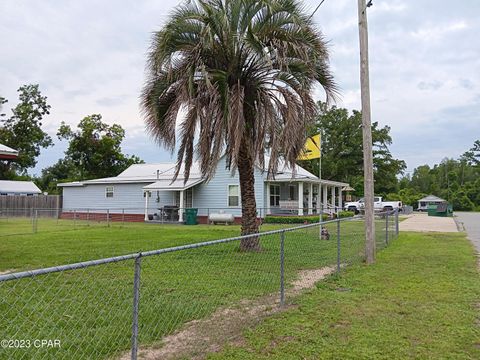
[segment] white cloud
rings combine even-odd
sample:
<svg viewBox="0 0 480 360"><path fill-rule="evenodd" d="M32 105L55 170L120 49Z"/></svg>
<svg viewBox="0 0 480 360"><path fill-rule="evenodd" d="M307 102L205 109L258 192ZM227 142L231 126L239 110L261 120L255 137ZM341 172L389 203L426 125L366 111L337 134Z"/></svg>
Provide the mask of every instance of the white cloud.
<svg viewBox="0 0 480 360"><path fill-rule="evenodd" d="M410 33L412 36L423 41L436 41L442 39L445 35L467 29L468 25L466 21L462 20L458 20L450 23L438 25L428 25L420 28Z"/></svg>
<svg viewBox="0 0 480 360"><path fill-rule="evenodd" d="M0 1L0 32L2 36L0 64L0 95L8 98L10 107L16 104L16 89L25 83L38 83L52 106L52 112L45 122L46 127L53 136L61 120L75 126L84 116L94 113L102 113L104 121L119 123L126 128L126 150L149 161L170 156L148 139L140 113L138 97L144 80L145 55L149 45L152 31L159 29L173 7L179 3L175 0L123 2L111 0L60 1L46 0L39 2L23 0ZM457 2L451 7L438 6L438 2L419 0L413 3L400 0L384 1L377 0L368 11L369 19L372 119L392 128L394 156L406 159L410 168L422 163L430 163L442 160L440 154L455 156L471 146L472 140L480 131L471 124L477 122L471 115L480 112L477 99L480 71L478 34L480 30L480 2ZM344 96L338 105L353 109L360 109L357 13L356 3L349 0L324 1L313 18L330 42L332 69ZM60 148L46 152L38 159L41 167L55 162L61 154ZM305 2L312 11L319 2L310 0ZM315 96L322 100L325 94L316 88ZM432 140L419 139L428 133ZM438 142L443 145L441 149L436 148Z"/></svg>

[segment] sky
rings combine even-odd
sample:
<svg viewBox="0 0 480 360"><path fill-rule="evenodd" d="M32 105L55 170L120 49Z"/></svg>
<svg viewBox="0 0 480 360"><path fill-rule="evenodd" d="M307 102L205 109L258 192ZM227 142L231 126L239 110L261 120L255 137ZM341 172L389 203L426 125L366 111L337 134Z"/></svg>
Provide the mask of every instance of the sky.
<svg viewBox="0 0 480 360"><path fill-rule="evenodd" d="M67 144L56 139L55 134L62 120L75 127L84 116L100 113L108 124L118 123L127 129L122 151L139 156L147 162L171 161L170 153L156 145L147 135L139 106L139 96L145 77L145 64L152 33L160 29L171 11L180 1L170 0L76 0L1 0L0 5L0 95L10 100L2 110L8 114L19 98L16 91L22 84L37 83L52 107L50 115L43 120L44 128L55 140L55 147L42 150L37 166L29 173L36 174L62 157ZM407 173L422 164L434 165L446 157L455 158L470 148L480 135L480 0L446 0L373 0L373 6L368 9L370 73L372 120L391 127L393 142L391 149L394 156L407 162ZM331 68L341 91L341 99L336 105L352 110L360 108L359 55L357 16L357 0L326 0L312 18L329 42ZM312 12L321 0L305 0L306 11ZM324 100L322 92L317 90L315 99Z"/></svg>

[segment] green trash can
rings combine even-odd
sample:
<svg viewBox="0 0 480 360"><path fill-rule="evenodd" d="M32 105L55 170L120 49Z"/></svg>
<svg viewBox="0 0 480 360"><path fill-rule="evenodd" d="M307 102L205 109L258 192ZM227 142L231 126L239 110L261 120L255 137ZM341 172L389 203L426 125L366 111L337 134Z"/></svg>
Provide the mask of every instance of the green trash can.
<svg viewBox="0 0 480 360"><path fill-rule="evenodd" d="M186 209L185 210L185 225L194 225L198 224L197 219L198 208L188 208Z"/></svg>
<svg viewBox="0 0 480 360"><path fill-rule="evenodd" d="M437 205L435 204L429 204L427 209L428 215L429 216L436 216L437 210Z"/></svg>
<svg viewBox="0 0 480 360"><path fill-rule="evenodd" d="M433 205L429 205L428 208L428 215L430 216L445 217L449 217L453 216L453 209L452 205L446 202L442 203L441 203Z"/></svg>

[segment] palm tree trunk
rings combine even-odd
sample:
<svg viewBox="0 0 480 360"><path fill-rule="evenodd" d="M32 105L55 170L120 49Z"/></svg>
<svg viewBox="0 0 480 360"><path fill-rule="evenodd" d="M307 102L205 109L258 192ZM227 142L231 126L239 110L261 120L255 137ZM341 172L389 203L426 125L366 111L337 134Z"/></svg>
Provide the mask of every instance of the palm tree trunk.
<svg viewBox="0 0 480 360"><path fill-rule="evenodd" d="M240 182L242 213L241 235L245 235L258 233L259 229L257 219L255 194L254 161L250 149L252 147L247 145L248 140L244 139L239 154L238 167ZM254 237L241 240L240 249L244 251L256 251L260 250L259 238L255 235Z"/></svg>

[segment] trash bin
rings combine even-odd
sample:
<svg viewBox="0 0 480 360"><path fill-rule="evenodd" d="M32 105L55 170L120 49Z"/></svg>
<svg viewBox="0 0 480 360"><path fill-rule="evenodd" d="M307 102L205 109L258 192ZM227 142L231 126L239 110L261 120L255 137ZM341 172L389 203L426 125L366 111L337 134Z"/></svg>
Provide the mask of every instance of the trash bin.
<svg viewBox="0 0 480 360"><path fill-rule="evenodd" d="M194 225L198 224L197 219L198 208L188 208L186 209L185 210L185 225Z"/></svg>
<svg viewBox="0 0 480 360"><path fill-rule="evenodd" d="M449 217L453 216L453 209L452 205L446 202L442 203L437 204L439 205L429 205L428 208L428 215L430 216L445 217Z"/></svg>
<svg viewBox="0 0 480 360"><path fill-rule="evenodd" d="M437 204L429 204L427 210L428 216L436 216L437 208Z"/></svg>

